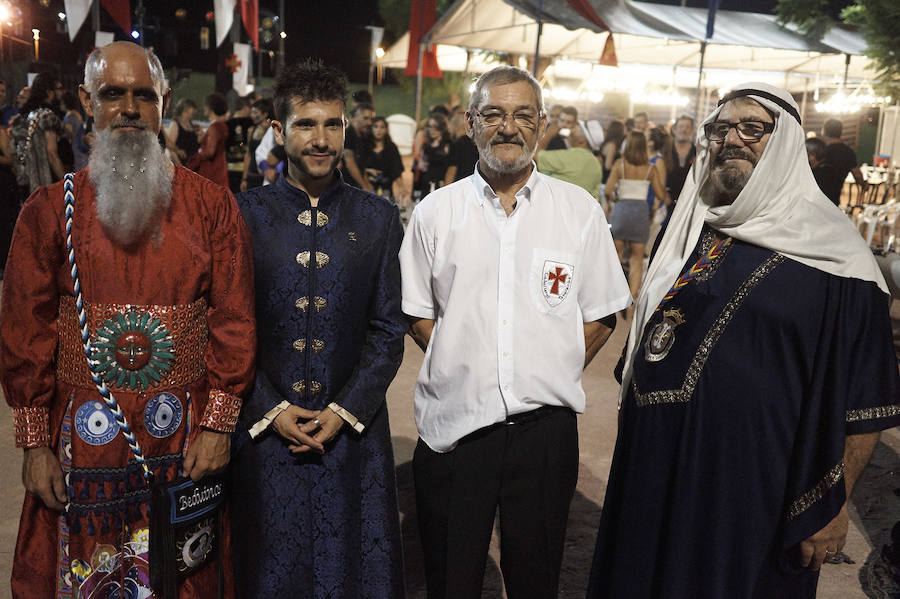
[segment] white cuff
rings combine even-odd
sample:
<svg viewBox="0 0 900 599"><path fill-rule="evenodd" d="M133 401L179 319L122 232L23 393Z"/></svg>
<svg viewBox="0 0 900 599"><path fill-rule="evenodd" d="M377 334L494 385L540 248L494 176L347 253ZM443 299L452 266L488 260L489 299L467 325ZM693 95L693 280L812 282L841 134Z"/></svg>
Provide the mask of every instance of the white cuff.
<svg viewBox="0 0 900 599"><path fill-rule="evenodd" d="M327 407L340 417L358 433L362 433L365 427L356 417L342 407L332 401Z"/></svg>
<svg viewBox="0 0 900 599"><path fill-rule="evenodd" d="M264 415L262 419L253 425L249 430L250 439L254 439L268 429L276 418L291 405L287 400L284 400Z"/></svg>

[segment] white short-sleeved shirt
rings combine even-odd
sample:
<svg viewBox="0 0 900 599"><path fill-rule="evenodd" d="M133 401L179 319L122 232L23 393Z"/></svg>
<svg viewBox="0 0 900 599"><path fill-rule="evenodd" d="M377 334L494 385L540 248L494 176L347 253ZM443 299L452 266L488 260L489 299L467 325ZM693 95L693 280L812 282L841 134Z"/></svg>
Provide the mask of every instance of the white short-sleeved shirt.
<svg viewBox="0 0 900 599"><path fill-rule="evenodd" d="M581 381L585 351L582 323L598 320L630 305L632 301L601 206L580 187L540 174L535 167L529 180L518 193L516 208L508 218L497 196L476 169L475 174L429 194L414 210L400 251L403 313L436 322L415 387L415 417L420 437L436 452L450 451L463 436L512 416L546 405L569 407L580 414L586 408Z"/></svg>

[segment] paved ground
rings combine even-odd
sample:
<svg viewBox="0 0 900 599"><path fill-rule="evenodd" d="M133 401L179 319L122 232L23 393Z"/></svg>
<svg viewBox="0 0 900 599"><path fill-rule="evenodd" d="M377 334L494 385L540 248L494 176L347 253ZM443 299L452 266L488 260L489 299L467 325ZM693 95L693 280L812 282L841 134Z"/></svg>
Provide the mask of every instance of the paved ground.
<svg viewBox="0 0 900 599"><path fill-rule="evenodd" d="M581 460L578 486L571 511L560 595L566 598L583 597L615 436L616 400L617 386L609 374L624 342L625 328L622 321L610 341L587 370L584 383L588 398L588 411L579 421ZM851 599L889 596L865 593L860 582L861 569L888 541L891 527L900 520L900 431L892 430L884 434L870 466L862 478L851 510L852 526L844 554L854 562L825 566L819 587L819 597L826 599ZM414 499L410 462L416 438L412 414L412 388L421 360L421 353L409 339L405 360L390 390L388 399L396 458L400 508L403 526L409 594L410 599L424 598L424 582L420 548L416 532ZM21 452L14 449L11 416L8 410L0 409L0 563L0 599L10 596L8 582L23 489L20 480ZM483 597L492 599L503 597L496 540L489 559Z"/></svg>

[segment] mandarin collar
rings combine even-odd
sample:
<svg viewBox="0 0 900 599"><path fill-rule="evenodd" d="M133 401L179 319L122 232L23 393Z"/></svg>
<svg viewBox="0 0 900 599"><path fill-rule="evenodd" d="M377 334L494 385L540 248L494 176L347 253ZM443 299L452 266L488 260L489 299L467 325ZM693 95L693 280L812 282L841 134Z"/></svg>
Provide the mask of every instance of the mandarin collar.
<svg viewBox="0 0 900 599"><path fill-rule="evenodd" d="M320 195L317 209L321 210L334 199L345 186L347 186L339 169L335 169L333 183ZM287 181L285 175L281 174L275 184L282 191L292 195L305 205L311 207L310 199L307 193L303 190L294 186Z"/></svg>
<svg viewBox="0 0 900 599"><path fill-rule="evenodd" d="M476 164L472 179L476 191L475 200L480 208L486 200L500 197L494 191L489 183L483 177L480 172L479 168L480 160ZM523 187L516 193L516 198L523 197L532 202L534 197L534 190L539 180L537 166L532 159L532 171L530 176Z"/></svg>

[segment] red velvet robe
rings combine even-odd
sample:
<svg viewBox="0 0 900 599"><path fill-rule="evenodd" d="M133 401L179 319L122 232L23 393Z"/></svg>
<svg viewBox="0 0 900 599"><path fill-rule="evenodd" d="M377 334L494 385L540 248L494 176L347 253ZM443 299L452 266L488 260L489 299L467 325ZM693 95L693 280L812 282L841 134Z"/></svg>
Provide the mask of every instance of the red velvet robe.
<svg viewBox="0 0 900 599"><path fill-rule="evenodd" d="M158 480L176 477L189 421L192 440L202 427L229 433L233 429L241 399L252 381L256 338L251 248L247 227L230 192L179 166L175 169L171 204L159 226L159 235L127 250L116 245L105 233L97 215L94 189L86 169L75 175L75 208L73 242L92 335L116 311L132 309L161 317L173 332L193 330L174 341L174 360L160 383L143 387L109 384L147 457L152 457ZM25 204L15 230L0 304L0 380L15 417L17 446L26 447L49 446L72 473L68 485L69 503L75 507L66 518L44 506L39 497L26 494L15 553L12 577L13 598L38 599L73 596L82 581L69 573L73 564L81 575L95 574L91 588L104 585L98 581L104 557L123 550L120 536L128 525L128 543L134 535L139 549L147 522L146 501L126 501L127 493L145 490L137 470L124 468L133 455L120 431L105 442L90 444L84 436L104 428L102 419L89 424L77 412L84 404L87 415L101 398L90 382L83 354L76 361L69 350L73 347L71 319L73 287L66 250L63 183L38 189ZM216 597L217 569L213 563L181 584L180 598ZM182 412L145 414L151 399L164 391L175 396ZM171 424L180 421L170 432L154 425L154 415ZM226 568L226 596L230 596L230 568ZM180 314L177 320L166 321L166 314ZM68 554L63 543L68 533ZM97 589L92 596L107 596ZM134 200L142 199L138 188Z"/></svg>

